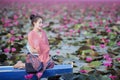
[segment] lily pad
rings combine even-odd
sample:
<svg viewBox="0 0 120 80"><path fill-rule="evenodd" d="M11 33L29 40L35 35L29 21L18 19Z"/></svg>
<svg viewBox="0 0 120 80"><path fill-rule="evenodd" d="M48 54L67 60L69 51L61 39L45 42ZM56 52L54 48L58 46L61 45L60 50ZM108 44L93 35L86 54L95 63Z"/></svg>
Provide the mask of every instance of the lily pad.
<svg viewBox="0 0 120 80"><path fill-rule="evenodd" d="M91 61L93 62L89 63L89 67L95 67L93 68L98 67L102 64L100 61Z"/></svg>

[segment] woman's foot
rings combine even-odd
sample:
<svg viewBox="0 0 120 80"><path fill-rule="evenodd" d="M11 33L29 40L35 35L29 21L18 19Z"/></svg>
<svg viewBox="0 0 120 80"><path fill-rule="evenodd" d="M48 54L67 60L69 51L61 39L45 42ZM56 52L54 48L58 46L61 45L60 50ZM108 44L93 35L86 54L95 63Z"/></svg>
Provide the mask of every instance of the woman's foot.
<svg viewBox="0 0 120 80"><path fill-rule="evenodd" d="M36 75L38 79L39 80L40 80L41 77L43 73L42 72L38 72L37 74L36 72Z"/></svg>
<svg viewBox="0 0 120 80"><path fill-rule="evenodd" d="M13 67L15 68L19 68L20 69L25 68L25 63L22 63L22 61L18 61Z"/></svg>
<svg viewBox="0 0 120 80"><path fill-rule="evenodd" d="M27 79L31 79L32 78L34 74L28 74L24 76L26 80Z"/></svg>

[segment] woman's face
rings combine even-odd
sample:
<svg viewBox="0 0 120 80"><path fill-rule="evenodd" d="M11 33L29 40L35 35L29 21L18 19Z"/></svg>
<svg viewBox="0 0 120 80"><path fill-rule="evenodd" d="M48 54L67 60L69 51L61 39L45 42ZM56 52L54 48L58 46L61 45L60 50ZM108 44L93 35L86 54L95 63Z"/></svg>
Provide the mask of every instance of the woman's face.
<svg viewBox="0 0 120 80"><path fill-rule="evenodd" d="M37 22L34 23L34 27L35 27L40 30L41 28L42 30L43 23L41 18L40 17L37 21Z"/></svg>

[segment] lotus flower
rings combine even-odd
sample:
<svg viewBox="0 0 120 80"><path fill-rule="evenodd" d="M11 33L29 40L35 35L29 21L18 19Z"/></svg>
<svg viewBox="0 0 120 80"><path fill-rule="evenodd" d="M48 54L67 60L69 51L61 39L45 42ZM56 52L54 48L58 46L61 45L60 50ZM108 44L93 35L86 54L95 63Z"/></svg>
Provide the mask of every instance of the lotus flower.
<svg viewBox="0 0 120 80"><path fill-rule="evenodd" d="M13 35L10 39L10 42L12 42L16 39L15 38Z"/></svg>
<svg viewBox="0 0 120 80"><path fill-rule="evenodd" d="M80 33L80 30L76 31L79 33Z"/></svg>
<svg viewBox="0 0 120 80"><path fill-rule="evenodd" d="M90 22L89 25L89 27L93 29L94 27L92 22Z"/></svg>
<svg viewBox="0 0 120 80"><path fill-rule="evenodd" d="M33 74L29 74L24 76L26 80L27 79L31 79L33 76Z"/></svg>
<svg viewBox="0 0 120 80"><path fill-rule="evenodd" d="M104 44L100 44L101 49L102 48L105 48L107 46Z"/></svg>
<svg viewBox="0 0 120 80"><path fill-rule="evenodd" d="M14 20L18 19L18 17L19 16L15 15L13 17Z"/></svg>
<svg viewBox="0 0 120 80"><path fill-rule="evenodd" d="M118 77L114 75L110 75L109 78L112 78L110 79L114 80Z"/></svg>
<svg viewBox="0 0 120 80"><path fill-rule="evenodd" d="M110 33L111 31L111 29L107 29L106 32Z"/></svg>
<svg viewBox="0 0 120 80"><path fill-rule="evenodd" d="M66 25L62 26L65 28L63 29L68 29L68 26Z"/></svg>
<svg viewBox="0 0 120 80"><path fill-rule="evenodd" d="M111 40L104 38L103 39L102 37L102 42L107 43Z"/></svg>
<svg viewBox="0 0 120 80"><path fill-rule="evenodd" d="M14 30L11 30L10 33L13 34L14 34Z"/></svg>
<svg viewBox="0 0 120 80"><path fill-rule="evenodd" d="M72 29L70 29L69 32L72 33L75 31Z"/></svg>
<svg viewBox="0 0 120 80"><path fill-rule="evenodd" d="M14 52L16 51L16 48L11 48L11 51Z"/></svg>
<svg viewBox="0 0 120 80"><path fill-rule="evenodd" d="M103 58L106 59L110 58L110 55L109 54L105 54L104 53Z"/></svg>
<svg viewBox="0 0 120 80"><path fill-rule="evenodd" d="M89 71L85 70L80 70L80 73L87 73Z"/></svg>
<svg viewBox="0 0 120 80"><path fill-rule="evenodd" d="M91 62L92 60L92 58L91 57L87 57L86 60L87 62Z"/></svg>
<svg viewBox="0 0 120 80"><path fill-rule="evenodd" d="M4 23L5 22L5 18L1 18L2 23Z"/></svg>
<svg viewBox="0 0 120 80"><path fill-rule="evenodd" d="M90 46L91 49L95 49L95 46L93 45Z"/></svg>
<svg viewBox="0 0 120 80"><path fill-rule="evenodd" d="M9 27L13 25L10 23L4 23L3 27L4 26L5 27Z"/></svg>
<svg viewBox="0 0 120 80"><path fill-rule="evenodd" d="M58 54L60 54L60 51L58 50L55 52Z"/></svg>
<svg viewBox="0 0 120 80"><path fill-rule="evenodd" d="M117 45L120 46L120 41L119 42L118 40Z"/></svg>
<svg viewBox="0 0 120 80"><path fill-rule="evenodd" d="M18 40L23 39L22 36L18 36L18 38L17 36Z"/></svg>
<svg viewBox="0 0 120 80"><path fill-rule="evenodd" d="M19 23L16 19L13 24L17 26Z"/></svg>
<svg viewBox="0 0 120 80"><path fill-rule="evenodd" d="M120 62L120 57L116 59L116 60Z"/></svg>
<svg viewBox="0 0 120 80"><path fill-rule="evenodd" d="M108 61L111 61L112 63L112 59L109 54L104 54L103 57L105 59Z"/></svg>
<svg viewBox="0 0 120 80"><path fill-rule="evenodd" d="M108 29L110 28L107 26L105 26L106 31Z"/></svg>
<svg viewBox="0 0 120 80"><path fill-rule="evenodd" d="M39 72L36 74L39 79L41 77L43 73L41 72Z"/></svg>
<svg viewBox="0 0 120 80"><path fill-rule="evenodd" d="M107 61L111 61L112 63L112 58L108 57L110 58L106 58Z"/></svg>
<svg viewBox="0 0 120 80"><path fill-rule="evenodd" d="M103 65L107 67L111 67L112 66L112 62L110 61L105 61L104 60Z"/></svg>
<svg viewBox="0 0 120 80"><path fill-rule="evenodd" d="M4 23L10 23L12 21L9 19L4 19Z"/></svg>
<svg viewBox="0 0 120 80"><path fill-rule="evenodd" d="M4 51L5 53L9 53L10 51L10 49L9 48L5 48Z"/></svg>

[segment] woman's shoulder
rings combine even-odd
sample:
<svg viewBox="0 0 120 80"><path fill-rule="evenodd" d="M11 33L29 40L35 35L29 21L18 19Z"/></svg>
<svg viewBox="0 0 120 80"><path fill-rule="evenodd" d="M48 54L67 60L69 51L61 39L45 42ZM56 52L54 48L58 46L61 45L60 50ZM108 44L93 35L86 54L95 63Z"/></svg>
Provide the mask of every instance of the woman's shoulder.
<svg viewBox="0 0 120 80"><path fill-rule="evenodd" d="M28 31L28 36L32 36L34 33L34 31L32 29L29 33Z"/></svg>
<svg viewBox="0 0 120 80"><path fill-rule="evenodd" d="M44 30L41 31L46 34L46 31Z"/></svg>

